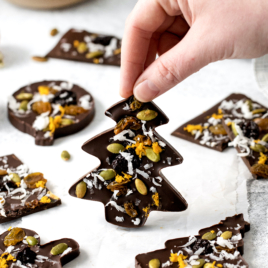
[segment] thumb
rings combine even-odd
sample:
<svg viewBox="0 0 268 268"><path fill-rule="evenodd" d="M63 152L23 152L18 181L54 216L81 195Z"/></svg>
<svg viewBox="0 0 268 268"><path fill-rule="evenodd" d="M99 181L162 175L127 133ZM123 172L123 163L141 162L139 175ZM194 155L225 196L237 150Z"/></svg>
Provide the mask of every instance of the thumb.
<svg viewBox="0 0 268 268"><path fill-rule="evenodd" d="M198 71L209 63L216 60L212 57L213 53L211 48L213 43L208 37L209 35L204 33L204 28L201 32L198 26L194 28L194 24L185 37L175 46L162 55L149 66L141 75L137 80L134 86L134 94L137 99L143 102L147 102L152 100L170 89L192 74Z"/></svg>

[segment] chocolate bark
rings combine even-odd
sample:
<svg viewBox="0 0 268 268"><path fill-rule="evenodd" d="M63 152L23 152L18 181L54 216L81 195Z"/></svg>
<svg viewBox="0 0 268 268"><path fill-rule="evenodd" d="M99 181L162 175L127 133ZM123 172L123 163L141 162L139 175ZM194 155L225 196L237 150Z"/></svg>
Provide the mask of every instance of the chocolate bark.
<svg viewBox="0 0 268 268"><path fill-rule="evenodd" d="M12 95L9 100L8 111L8 116L12 125L23 132L29 134L35 138L35 145L47 146L52 145L55 139L61 137L73 134L83 129L90 123L94 116L95 110L93 97L85 90L77 85L63 81L42 81L25 86L21 88ZM54 132L49 130L50 123L50 119L61 115L60 106L65 109L65 105L69 107L72 105L87 108L83 113L75 115L69 115L65 113L61 119L72 121L72 123L61 125L56 128ZM49 104L51 108L50 112L39 114L33 110L33 105L41 101ZM33 94L32 99L26 100L20 100L21 93ZM39 90L40 87L46 87L50 89L49 94L40 94ZM26 111L21 109L22 101L28 101ZM43 121L44 126L40 125L40 120Z"/></svg>
<svg viewBox="0 0 268 268"><path fill-rule="evenodd" d="M4 243L5 238L9 233L11 231L6 231L0 235L0 248L1 258L5 258L8 256L3 256L3 252L7 252L13 256L17 261L8 260L7 263L8 267L16 268L17 267L47 268L51 267L56 268L60 268L77 257L79 256L80 252L79 248L79 244L74 240L69 238L65 238L49 242L41 246L40 236L35 232L31 230L23 228L19 228L24 231L25 235L23 241L19 242L13 246L6 247ZM58 255L51 255L51 249L61 243L65 243L68 247L66 251ZM33 246L29 245L26 240L28 236L33 237L37 239L37 244ZM27 261L22 262L20 255L24 252L27 251L26 257L34 256L27 262Z"/></svg>
<svg viewBox="0 0 268 268"><path fill-rule="evenodd" d="M56 46L46 55L46 57L77 61L91 63L95 64L108 65L120 66L121 56L121 40L114 36L110 36L93 33L84 30L70 29L60 40Z"/></svg>
<svg viewBox="0 0 268 268"><path fill-rule="evenodd" d="M87 184L87 190L82 199L102 202L105 206L105 216L107 221L116 225L133 228L140 227L144 225L150 212L155 210L160 211L183 211L188 207L187 203L181 195L163 175L160 170L168 166L181 164L183 160L182 156L166 141L155 131L155 127L168 123L168 119L165 115L153 102L145 103L137 110L132 111L130 107L134 97L128 99L122 100L107 110L105 114L111 118L117 123L122 119L126 119L130 117L140 123L140 128L135 130L127 127L116 136L113 128L102 133L87 141L82 147L84 151L99 158L100 164L97 169L90 172L84 176L70 188L69 192L71 196L77 197L76 189L79 183L84 182ZM163 151L159 155L161 160L155 163L144 155L137 156L137 148L130 147L138 144L134 139L138 135L144 135L143 137L150 140L161 147ZM139 121L136 116L140 111L149 110L157 112L157 117L149 121ZM119 181L117 175L122 176L127 183L120 186L119 196L107 188ZM112 169L116 170L116 177L106 181L99 175L101 171L108 169ZM118 143L125 148L124 152L114 154L107 150L107 146L114 143ZM136 189L136 179L138 178L143 182L148 193L142 194ZM125 204L131 202L138 215L132 217L127 214ZM128 162L125 158L132 159ZM130 175L129 179L124 178ZM159 204L156 203L158 197ZM153 146L149 144L147 147ZM145 144L145 142L140 143Z"/></svg>
<svg viewBox="0 0 268 268"><path fill-rule="evenodd" d="M135 259L135 268L148 268L149 261L153 259L158 259L160 263L160 267L178 267L178 262L170 262L171 253L179 255L181 254L186 257L183 261L185 265L184 267L197 267L198 263L196 260L203 259L205 263L214 263L214 266L208 266L211 267L227 267L246 268L250 267L242 257L244 245L243 236L244 238L244 233L250 230L250 226L248 222L244 221L243 214L239 214L232 217L228 217L216 225L200 230L199 235L169 240L165 244L165 249L163 249L147 253L137 255ZM211 231L217 236L211 240L202 239L203 235ZM232 232L230 239L224 239L220 236L227 231Z"/></svg>
<svg viewBox="0 0 268 268"><path fill-rule="evenodd" d="M231 141L230 146L234 145L242 159L250 171L252 172L252 167L259 162L260 154L259 148L253 150L252 147L260 146L263 150L262 152L265 157L268 157L268 143L262 140L268 132L268 110L266 107L244 95L240 94L236 94L230 99L228 100L233 102L228 104L232 109L232 116L225 118L222 122ZM261 129L254 121L261 119L259 118L267 120L267 129ZM268 178L268 166L267 169L267 176L262 176L257 174L253 172L253 176L256 178ZM255 113L254 110L256 111L261 108L260 113ZM238 133L234 134L233 129L237 129ZM250 103L251 110L249 107L248 103ZM244 132L242 131L244 128Z"/></svg>
<svg viewBox="0 0 268 268"><path fill-rule="evenodd" d="M14 154L0 157L0 223L7 222L19 218L41 211L51 208L55 207L61 204L61 200L56 196L51 193L47 187L46 189L45 183L39 187L35 185L31 188L25 183L24 179L30 174L29 168L19 160ZM21 179L20 183L16 184L14 180L17 176ZM47 203L41 200L43 196L45 200L46 198ZM42 178L41 174L39 178Z"/></svg>

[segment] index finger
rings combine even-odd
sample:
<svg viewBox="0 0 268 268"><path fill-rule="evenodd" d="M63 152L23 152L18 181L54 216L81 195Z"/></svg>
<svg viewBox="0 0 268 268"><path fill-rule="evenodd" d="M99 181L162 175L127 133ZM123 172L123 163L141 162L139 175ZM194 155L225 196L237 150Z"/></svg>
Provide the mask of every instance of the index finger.
<svg viewBox="0 0 268 268"><path fill-rule="evenodd" d="M121 63L120 88L120 93L122 97L126 98L133 94L133 87L137 79L143 71L145 62L147 57L149 46L153 33L163 24L166 18L166 13L164 10L156 0L139 0L134 9L130 15L127 21L124 35L122 44Z"/></svg>

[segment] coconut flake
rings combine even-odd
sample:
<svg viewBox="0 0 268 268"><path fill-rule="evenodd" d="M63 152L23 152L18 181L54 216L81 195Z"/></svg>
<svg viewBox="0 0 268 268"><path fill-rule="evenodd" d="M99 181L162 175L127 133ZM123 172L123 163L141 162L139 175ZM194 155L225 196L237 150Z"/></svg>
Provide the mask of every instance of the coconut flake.
<svg viewBox="0 0 268 268"><path fill-rule="evenodd" d="M162 268L164 268L172 265L174 263L171 263L168 259L168 261L162 264Z"/></svg>
<svg viewBox="0 0 268 268"><path fill-rule="evenodd" d="M40 131L46 128L49 124L49 116L48 118L49 112L45 112L47 113L42 113L41 115L37 116L35 120L32 125L34 129Z"/></svg>
<svg viewBox="0 0 268 268"><path fill-rule="evenodd" d="M118 134L111 138L112 139L115 141L127 141L131 143L135 143L135 141L131 140L126 138L125 135L128 134L130 138L131 137L134 137L135 135L135 133L129 129L128 130L124 130Z"/></svg>
<svg viewBox="0 0 268 268"><path fill-rule="evenodd" d="M157 192L156 188L152 186L150 189L151 192L156 193Z"/></svg>
<svg viewBox="0 0 268 268"><path fill-rule="evenodd" d="M71 252L72 250L71 246L70 248L69 246L61 255L61 257Z"/></svg>
<svg viewBox="0 0 268 268"><path fill-rule="evenodd" d="M122 217L116 216L115 219L117 222L123 222L124 221L124 217Z"/></svg>
<svg viewBox="0 0 268 268"><path fill-rule="evenodd" d="M91 109L92 105L91 100L91 96L89 95L85 95L81 97L80 96L79 103L80 101L80 106L86 110L87 110Z"/></svg>
<svg viewBox="0 0 268 268"><path fill-rule="evenodd" d="M145 172L141 170L137 169L136 168L136 173L137 173L141 175L146 179L150 178L149 177L149 175Z"/></svg>
<svg viewBox="0 0 268 268"><path fill-rule="evenodd" d="M136 218L135 220L130 220L132 221L134 225L139 225L141 221L140 218Z"/></svg>
<svg viewBox="0 0 268 268"><path fill-rule="evenodd" d="M127 160L128 164L128 174L133 175L133 166L132 161L134 156L129 153L125 152L120 152L121 155Z"/></svg>
<svg viewBox="0 0 268 268"><path fill-rule="evenodd" d="M117 209L117 211L121 212L125 212L125 209L122 207L118 205L117 204L115 201L109 201L106 205L106 206L110 205Z"/></svg>

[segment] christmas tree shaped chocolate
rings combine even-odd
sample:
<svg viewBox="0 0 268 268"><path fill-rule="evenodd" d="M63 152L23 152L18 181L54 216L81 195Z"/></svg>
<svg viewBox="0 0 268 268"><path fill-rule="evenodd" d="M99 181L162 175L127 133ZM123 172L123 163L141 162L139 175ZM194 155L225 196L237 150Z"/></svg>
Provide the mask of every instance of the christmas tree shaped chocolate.
<svg viewBox="0 0 268 268"><path fill-rule="evenodd" d="M244 233L250 231L250 224L243 219L243 213L232 217L228 217L216 225L200 230L198 235L174 239L166 241L165 248L151 252L137 255L135 259L135 268L158 268L162 267L197 268L248 268L248 265L241 255L243 254L244 250L244 240L243 242Z"/></svg>
<svg viewBox="0 0 268 268"><path fill-rule="evenodd" d="M102 202L105 206L105 212L106 220L110 223L124 227L140 227L144 225L151 211L184 211L187 207L187 203L181 195L169 182L160 171L165 167L181 164L183 160L180 154L155 131L155 127L168 123L168 119L162 111L152 102L146 103L140 103L133 96L129 98L121 101L107 110L105 114L117 122L116 127L108 130L87 141L81 148L88 153L98 157L101 163L98 168L90 172L84 176L76 183L69 190L70 195L75 197Z"/></svg>

